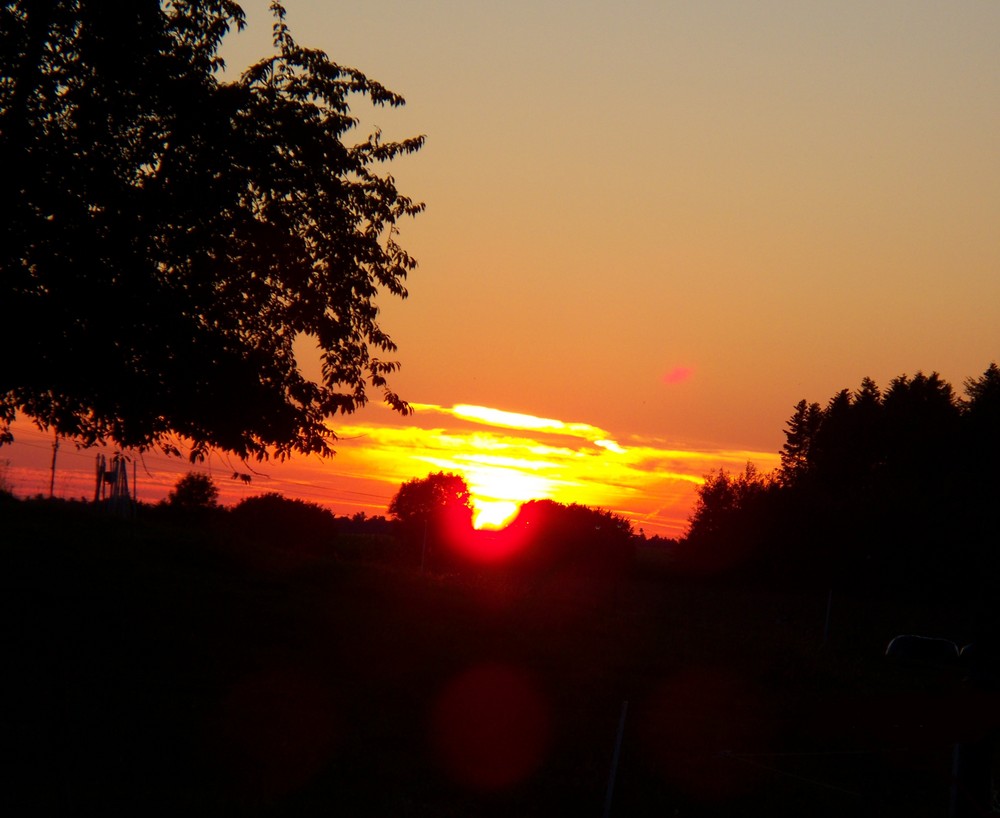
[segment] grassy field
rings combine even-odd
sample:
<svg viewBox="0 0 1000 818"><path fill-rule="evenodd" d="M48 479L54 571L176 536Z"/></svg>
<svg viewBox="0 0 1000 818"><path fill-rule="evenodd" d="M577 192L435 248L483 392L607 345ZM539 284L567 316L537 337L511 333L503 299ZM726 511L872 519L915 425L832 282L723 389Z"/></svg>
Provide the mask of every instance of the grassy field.
<svg viewBox="0 0 1000 818"><path fill-rule="evenodd" d="M397 566L225 542L194 529L144 525L81 514L28 513L9 504L0 509L6 662L8 769L4 814L499 816L603 816L619 727L624 726L610 814L685 816L943 816L985 809L985 773L976 769L978 742L997 726L995 697L969 688L953 670L891 666L881 654L896 633L916 632L964 640L969 625L958 612L834 595L826 642L827 590L774 590L672 575L663 555L641 551L636 571L620 578L550 574L527 581L492 575L443 576ZM952 788L954 746L963 741L963 786Z"/></svg>

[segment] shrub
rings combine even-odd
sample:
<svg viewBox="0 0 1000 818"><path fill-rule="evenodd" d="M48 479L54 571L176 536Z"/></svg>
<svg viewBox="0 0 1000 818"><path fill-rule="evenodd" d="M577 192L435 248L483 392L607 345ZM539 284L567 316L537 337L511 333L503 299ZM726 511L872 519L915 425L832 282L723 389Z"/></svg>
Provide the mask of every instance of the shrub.
<svg viewBox="0 0 1000 818"><path fill-rule="evenodd" d="M332 549L338 534L337 518L329 510L317 504L296 499L288 499L275 491L241 500L229 513L231 529L240 539L262 545L302 553L316 553Z"/></svg>

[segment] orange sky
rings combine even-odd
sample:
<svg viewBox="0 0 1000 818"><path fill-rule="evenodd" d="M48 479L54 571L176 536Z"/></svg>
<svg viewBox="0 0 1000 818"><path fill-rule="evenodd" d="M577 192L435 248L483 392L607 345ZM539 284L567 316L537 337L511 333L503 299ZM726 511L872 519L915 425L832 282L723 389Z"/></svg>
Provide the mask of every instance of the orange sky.
<svg viewBox="0 0 1000 818"><path fill-rule="evenodd" d="M553 418L582 418L619 436L642 434L684 445L777 451L784 423L801 397L821 401L868 376L883 384L898 374L935 370L958 387L1000 355L1000 8L996 2L730 0L589 2L315 2L289 0L289 23L302 40L366 71L408 98L402 111L357 111L392 136L427 134L427 147L392 170L404 191L428 204L426 213L402 227L402 240L419 261L406 302L384 302L384 325L399 345L403 368L394 382L409 400L446 405L477 404ZM264 50L265 25L234 40L232 67ZM691 375L680 384L665 377L682 367Z"/></svg>
<svg viewBox="0 0 1000 818"><path fill-rule="evenodd" d="M821 401L869 376L882 385L898 374L935 370L957 387L1000 357L1000 8L995 0L797 2L793 0L459 1L286 0L292 35L379 80L408 99L403 110L355 108L364 126L379 125L388 138L427 134L426 148L390 168L403 192L428 204L426 213L402 225L401 242L419 260L407 301L382 300L382 326L400 346L395 391L422 408L408 420L371 406L341 425L340 453L329 465L304 462L270 470L273 486L320 501L364 503L378 511L403 479L461 465L470 476L522 465L540 493L629 513L648 533L677 533L689 512L695 478L716 467L773 466L785 423L799 398ZM268 51L267 0L245 2L251 27L225 44L231 71ZM462 404L582 424L588 433L493 424L455 415ZM20 469L22 456L0 452Z"/></svg>

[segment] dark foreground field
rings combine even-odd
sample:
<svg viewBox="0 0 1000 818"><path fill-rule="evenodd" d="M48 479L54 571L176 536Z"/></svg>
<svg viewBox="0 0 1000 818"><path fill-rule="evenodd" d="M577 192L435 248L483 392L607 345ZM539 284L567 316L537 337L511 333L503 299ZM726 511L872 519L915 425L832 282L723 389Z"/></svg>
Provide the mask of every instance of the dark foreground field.
<svg viewBox="0 0 1000 818"><path fill-rule="evenodd" d="M997 723L994 697L961 681L961 672L888 665L881 652L895 633L916 631L963 640L968 624L958 612L834 596L829 641L823 644L826 590L785 592L673 577L643 554L635 574L620 578L573 577L554 573L529 581L422 574L414 568L353 562L220 542L197 533L79 517L68 522L0 508L4 626L4 814L459 816L602 816L625 701L627 705L610 815L933 816L988 814L988 771L981 741ZM953 787L952 772L958 742L962 780Z"/></svg>

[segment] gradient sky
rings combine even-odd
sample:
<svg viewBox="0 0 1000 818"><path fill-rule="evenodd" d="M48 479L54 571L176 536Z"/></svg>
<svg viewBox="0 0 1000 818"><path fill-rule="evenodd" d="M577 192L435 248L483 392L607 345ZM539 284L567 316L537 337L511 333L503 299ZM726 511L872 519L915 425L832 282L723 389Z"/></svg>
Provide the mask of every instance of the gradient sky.
<svg viewBox="0 0 1000 818"><path fill-rule="evenodd" d="M799 398L821 401L871 375L883 387L896 374L937 371L957 388L1000 357L1000 2L906 0L795 2L586 2L329 2L286 0L293 37L367 73L408 99L403 110L371 110L360 101L354 112L392 137L427 134L427 147L390 168L403 192L427 203L427 212L402 226L402 243L420 261L406 301L383 300L383 326L400 346L395 390L419 407L414 419L398 420L374 406L343 423L341 454L315 471L374 498L392 496L394 482L456 464L462 452L403 455L384 436L435 443L452 431L466 433L464 458L489 455L524 461L526 440L567 452L538 454L538 472L561 483L553 498L626 511L652 534L680 532L699 476L720 465L738 469L750 458L766 470L775 464L785 422ZM478 406L593 428L625 453L598 446L595 437L535 431L457 417L452 407ZM223 50L232 72L267 52L270 32L266 0L243 2L251 25ZM515 434L499 453L486 444Z"/></svg>

